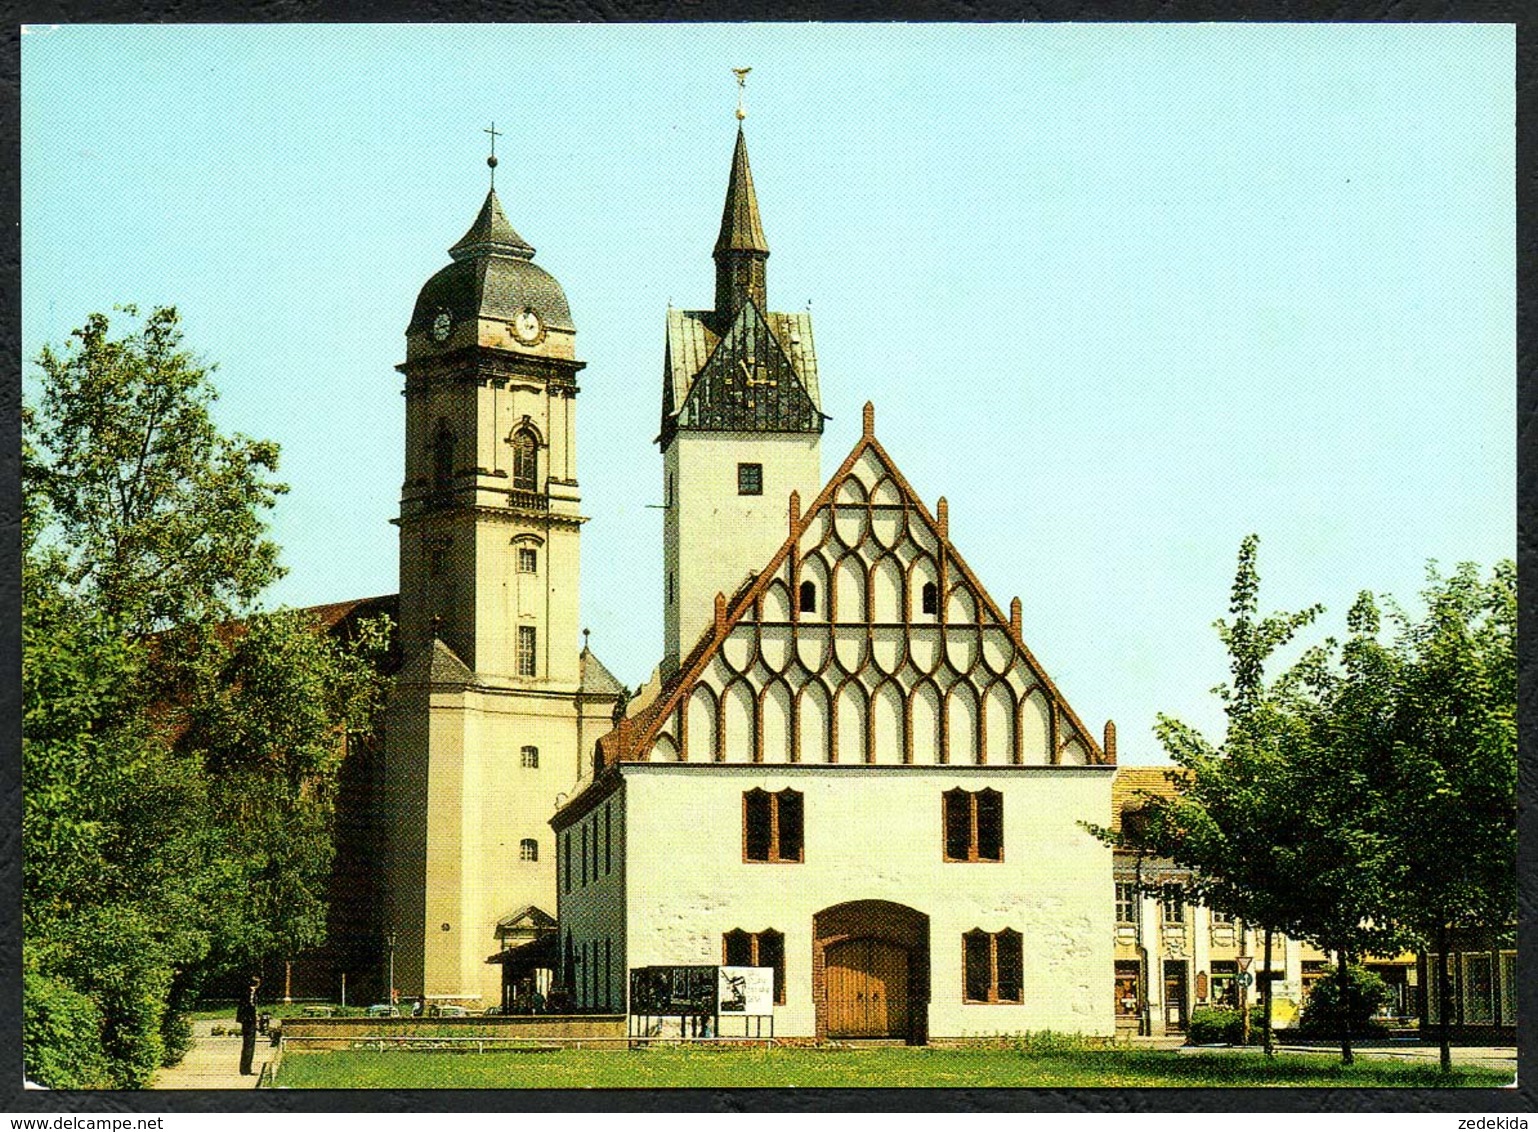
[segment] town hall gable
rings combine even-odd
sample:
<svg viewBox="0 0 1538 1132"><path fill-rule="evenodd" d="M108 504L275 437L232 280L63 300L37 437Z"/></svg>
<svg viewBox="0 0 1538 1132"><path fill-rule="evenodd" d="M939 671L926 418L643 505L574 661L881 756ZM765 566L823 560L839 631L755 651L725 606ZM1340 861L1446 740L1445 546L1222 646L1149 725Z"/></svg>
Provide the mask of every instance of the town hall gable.
<svg viewBox="0 0 1538 1132"><path fill-rule="evenodd" d="M931 514L874 436L872 406L866 405L864 435L804 515L792 495L787 538L776 555L732 597L717 596L715 619L653 703L600 741L599 761L1026 766L1110 764L1115 762L1114 725L1107 723L1105 744L1097 743L1022 641L1018 598L1006 617L950 542L945 499Z"/></svg>

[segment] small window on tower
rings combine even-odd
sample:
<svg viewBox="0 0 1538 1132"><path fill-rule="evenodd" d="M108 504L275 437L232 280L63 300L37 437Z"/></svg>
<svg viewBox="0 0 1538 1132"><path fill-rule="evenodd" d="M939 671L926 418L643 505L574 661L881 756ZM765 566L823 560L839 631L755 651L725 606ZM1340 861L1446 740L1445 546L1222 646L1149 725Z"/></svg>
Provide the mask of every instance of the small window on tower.
<svg viewBox="0 0 1538 1132"><path fill-rule="evenodd" d="M537 747L533 746L522 746L520 756L521 766L525 768L537 769L539 765L539 752Z"/></svg>
<svg viewBox="0 0 1538 1132"><path fill-rule="evenodd" d="M533 574L537 572L538 558L537 550L529 547L519 547L518 552L518 569L520 573Z"/></svg>
<svg viewBox="0 0 1538 1132"><path fill-rule="evenodd" d="M536 629L531 626L520 626L518 633L517 671L519 676L532 677L536 675Z"/></svg>
<svg viewBox="0 0 1538 1132"><path fill-rule="evenodd" d="M738 485L739 495L761 495L763 491L763 480L762 465L757 463L738 463Z"/></svg>
<svg viewBox="0 0 1538 1132"><path fill-rule="evenodd" d="M522 839L520 842L520 850L519 855L521 861L530 862L539 860L538 849L538 842L534 839Z"/></svg>

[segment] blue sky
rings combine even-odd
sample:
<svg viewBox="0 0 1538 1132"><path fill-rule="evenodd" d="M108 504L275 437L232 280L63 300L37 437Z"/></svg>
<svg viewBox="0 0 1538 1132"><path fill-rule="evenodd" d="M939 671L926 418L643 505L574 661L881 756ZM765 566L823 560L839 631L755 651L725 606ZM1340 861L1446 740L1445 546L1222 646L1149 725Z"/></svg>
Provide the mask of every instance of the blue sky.
<svg viewBox="0 0 1538 1132"><path fill-rule="evenodd" d="M614 26L66 26L22 36L23 356L117 302L178 305L191 346L217 366L221 426L280 442L290 491L272 521L289 573L268 600L298 606L397 590L394 516L402 474L404 330L418 291L474 217L486 189L485 125L499 128L498 190L512 222L568 291L584 360L578 436L584 512L582 603L596 653L632 686L645 679L661 652L661 465L656 446L666 305L705 306L735 124L732 67L750 65L747 132L766 233L771 306L814 311L825 402L825 475L858 439L861 403L876 402L878 435L920 493L950 499L952 538L1000 603L1021 596L1025 639L1089 726L1117 719L1124 763L1160 760L1150 727L1161 710L1219 734L1213 687L1226 673L1211 621L1224 614L1239 539L1260 533L1264 606L1328 605L1318 633L1339 632L1357 590L1414 598L1429 560L1490 562L1515 555L1514 30L1504 25L803 25Z"/></svg>

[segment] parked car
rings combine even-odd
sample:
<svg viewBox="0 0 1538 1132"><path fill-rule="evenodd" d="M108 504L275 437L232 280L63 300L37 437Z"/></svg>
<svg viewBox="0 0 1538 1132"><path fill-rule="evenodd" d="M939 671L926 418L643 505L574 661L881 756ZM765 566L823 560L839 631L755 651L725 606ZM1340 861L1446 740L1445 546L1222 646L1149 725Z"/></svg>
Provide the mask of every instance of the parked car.
<svg viewBox="0 0 1538 1132"><path fill-rule="evenodd" d="M455 1005L442 1005L438 1007L438 1015L441 1017L465 1017L469 1016L469 1010L463 1006Z"/></svg>
<svg viewBox="0 0 1538 1132"><path fill-rule="evenodd" d="M369 1006L366 1013L368 1017L401 1017L400 1013L397 1005L386 1003L382 1003Z"/></svg>

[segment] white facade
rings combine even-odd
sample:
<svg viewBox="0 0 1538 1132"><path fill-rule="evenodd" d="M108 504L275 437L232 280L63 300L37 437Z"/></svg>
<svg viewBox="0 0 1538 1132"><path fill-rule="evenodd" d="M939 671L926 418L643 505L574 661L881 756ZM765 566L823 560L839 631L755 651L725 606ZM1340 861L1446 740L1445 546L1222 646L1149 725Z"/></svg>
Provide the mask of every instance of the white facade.
<svg viewBox="0 0 1538 1132"><path fill-rule="evenodd" d="M724 938L729 931L778 932L785 938L785 1002L774 1010L776 1035L819 1037L817 980L818 914L845 903L879 901L910 908L927 920L920 959L928 971L923 1027L929 1038L976 1036L1048 1029L1089 1034L1112 1034L1110 903L1110 851L1077 823L1109 821L1111 767L781 767L626 763L620 767L621 784L593 813L610 809L625 848L612 873L561 893L560 922L576 948L610 949L613 1005L622 1002L621 970L652 965L722 963ZM805 848L800 863L757 863L743 860L742 794L753 789L798 791L804 796ZM941 794L956 789L994 788L1004 797L1004 859L1000 862L945 861ZM963 986L963 935L977 928L992 934L1011 930L1023 936L1023 991L1020 1003L968 1003ZM579 976L578 1003L602 1008L606 1002L590 1000Z"/></svg>
<svg viewBox="0 0 1538 1132"><path fill-rule="evenodd" d="M670 669L713 621L715 594L733 596L754 570L760 569L785 539L791 492L810 502L822 483L819 433L748 433L679 431L664 452L664 665ZM739 467L754 464L759 470L759 493L746 495L740 490Z"/></svg>

